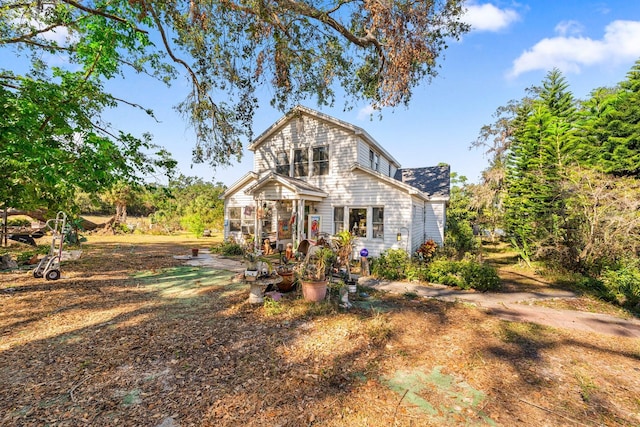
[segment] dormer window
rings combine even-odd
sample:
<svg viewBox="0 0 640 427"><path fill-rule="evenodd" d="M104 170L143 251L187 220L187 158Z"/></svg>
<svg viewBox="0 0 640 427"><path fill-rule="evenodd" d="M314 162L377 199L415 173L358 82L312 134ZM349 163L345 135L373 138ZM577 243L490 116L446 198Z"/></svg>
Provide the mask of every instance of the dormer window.
<svg viewBox="0 0 640 427"><path fill-rule="evenodd" d="M278 152L276 159L276 173L281 174L286 176L290 176L290 168L289 155L286 151Z"/></svg>
<svg viewBox="0 0 640 427"><path fill-rule="evenodd" d="M371 169L378 171L379 168L380 158L379 154L375 152L371 149L369 153L370 165Z"/></svg>
<svg viewBox="0 0 640 427"><path fill-rule="evenodd" d="M319 147L314 147L312 155L312 167L313 175L329 175L329 146L321 146Z"/></svg>

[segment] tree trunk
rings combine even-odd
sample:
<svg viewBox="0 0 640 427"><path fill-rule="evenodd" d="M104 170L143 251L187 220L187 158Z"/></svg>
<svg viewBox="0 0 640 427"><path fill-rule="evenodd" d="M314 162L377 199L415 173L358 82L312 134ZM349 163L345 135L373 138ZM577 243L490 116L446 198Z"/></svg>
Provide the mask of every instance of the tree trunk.
<svg viewBox="0 0 640 427"><path fill-rule="evenodd" d="M43 210L26 211L10 208L7 211L7 216L11 216L20 215L28 216L36 220L43 222L47 221L46 215L47 211ZM113 217L107 221L103 223L99 224L94 223L79 216L79 227L86 231L91 231L96 229L103 228L113 223L114 219Z"/></svg>

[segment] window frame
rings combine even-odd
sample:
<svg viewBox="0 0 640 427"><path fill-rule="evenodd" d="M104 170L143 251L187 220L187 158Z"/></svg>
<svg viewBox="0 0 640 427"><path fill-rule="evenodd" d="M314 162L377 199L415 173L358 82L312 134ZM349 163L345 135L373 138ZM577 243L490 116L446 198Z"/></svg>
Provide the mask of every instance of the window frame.
<svg viewBox="0 0 640 427"><path fill-rule="evenodd" d="M366 207L348 207L349 217L349 231L355 236L361 238L368 238L369 231L369 227L368 210ZM359 214L358 222L357 223L352 220L352 211L364 211L364 234L362 231L360 226L356 227L356 225L362 223L362 219Z"/></svg>
<svg viewBox="0 0 640 427"><path fill-rule="evenodd" d="M311 176L317 176L328 175L329 173L330 160L329 145L322 145L320 146L315 146L311 148ZM316 155L325 152L325 158L323 159L316 160ZM319 169L322 173L318 173Z"/></svg>
<svg viewBox="0 0 640 427"><path fill-rule="evenodd" d="M345 229L345 223L344 219L345 207L343 206L334 206L333 211L333 222L334 234L337 234ZM340 210L342 214L338 214L338 210Z"/></svg>
<svg viewBox="0 0 640 427"><path fill-rule="evenodd" d="M228 216L229 232L242 232L242 206L229 206L228 209ZM234 215L237 210L237 217ZM234 227L234 223L237 223L237 226Z"/></svg>
<svg viewBox="0 0 640 427"><path fill-rule="evenodd" d="M370 149L369 157L370 163L370 167L372 170L379 171L380 161L380 156L377 152L372 149Z"/></svg>
<svg viewBox="0 0 640 427"><path fill-rule="evenodd" d="M293 164L293 177L309 177L309 148L300 148L298 149L294 149ZM305 173L298 173L301 167ZM301 159L298 161L298 154L300 154Z"/></svg>
<svg viewBox="0 0 640 427"><path fill-rule="evenodd" d="M372 207L371 227L372 231L372 239L384 239L384 207ZM381 220L378 219L376 213L381 212L382 216Z"/></svg>
<svg viewBox="0 0 640 427"><path fill-rule="evenodd" d="M276 173L283 175L290 176L291 174L291 163L289 159L290 152L283 150L276 153ZM281 156L283 156L285 161L283 164L281 161Z"/></svg>

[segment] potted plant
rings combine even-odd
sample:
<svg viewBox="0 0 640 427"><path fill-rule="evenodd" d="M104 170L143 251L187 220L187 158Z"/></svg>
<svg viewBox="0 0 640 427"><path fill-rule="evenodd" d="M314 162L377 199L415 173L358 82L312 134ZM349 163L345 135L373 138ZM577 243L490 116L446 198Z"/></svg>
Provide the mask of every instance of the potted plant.
<svg viewBox="0 0 640 427"><path fill-rule="evenodd" d="M303 262L299 264L298 270L297 270L301 285L304 299L310 301L316 302L321 301L326 297L327 285L327 273L336 257L334 252L329 248L324 247L320 248L310 248Z"/></svg>
<svg viewBox="0 0 640 427"><path fill-rule="evenodd" d="M282 257L280 265L276 269L277 273L283 278L282 282L277 285L279 290L282 292L289 292L293 288L295 281L294 272L295 264L285 257Z"/></svg>
<svg viewBox="0 0 640 427"><path fill-rule="evenodd" d="M356 289L355 282L352 278L351 273L350 264L353 253L353 245L355 237L352 233L347 230L343 230L335 235L334 240L337 247L337 260L338 266L344 273L344 280L348 287L349 293L355 293Z"/></svg>
<svg viewBox="0 0 640 427"><path fill-rule="evenodd" d="M255 251L249 251L245 252L244 257L245 264L244 277L247 282L255 282L262 275L270 275L273 271L273 265L269 259L262 256L261 251L257 250Z"/></svg>

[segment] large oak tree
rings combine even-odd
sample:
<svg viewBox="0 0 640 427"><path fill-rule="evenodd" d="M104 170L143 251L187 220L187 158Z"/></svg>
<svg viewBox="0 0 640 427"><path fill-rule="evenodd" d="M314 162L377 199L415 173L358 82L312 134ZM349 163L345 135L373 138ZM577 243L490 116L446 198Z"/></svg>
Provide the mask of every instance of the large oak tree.
<svg viewBox="0 0 640 427"><path fill-rule="evenodd" d="M192 85L178 108L195 130L194 160L219 165L241 156L243 141L251 137L252 117L258 105L256 90L263 86L271 87L272 104L283 110L304 98L315 98L320 105L333 104L338 96L351 106L355 100L366 100L376 107L408 104L414 88L437 74L438 60L448 41L457 38L469 28L461 20L464 0L337 0L333 1L289 0L0 0L0 50L3 56L12 55L17 59L0 70L0 107L2 115L0 143L1 181L9 183L0 195L6 206L46 200L51 205L63 203L76 186L88 191L148 171L151 143L147 138L128 134L126 129L115 129L101 119L105 109L123 106L151 110L104 90L104 81L134 71L168 82L186 76ZM166 162L166 152L159 159Z"/></svg>

